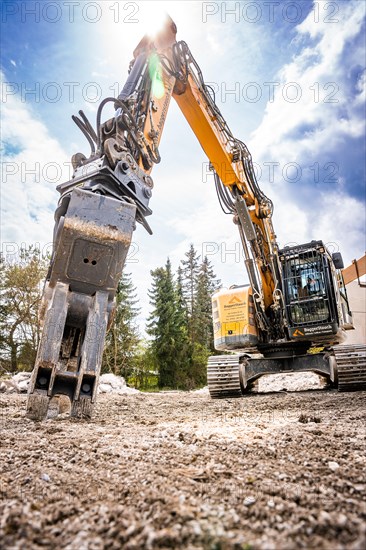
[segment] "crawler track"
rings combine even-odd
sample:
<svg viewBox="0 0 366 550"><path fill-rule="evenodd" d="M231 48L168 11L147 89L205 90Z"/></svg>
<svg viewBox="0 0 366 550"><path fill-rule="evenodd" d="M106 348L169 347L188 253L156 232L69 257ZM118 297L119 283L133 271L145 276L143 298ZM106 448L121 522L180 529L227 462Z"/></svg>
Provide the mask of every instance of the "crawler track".
<svg viewBox="0 0 366 550"><path fill-rule="evenodd" d="M339 392L358 391L366 390L366 345L340 345L332 349L336 364L336 378L335 383ZM215 399L226 398L235 398L242 397L243 395L240 379L239 367L241 359L241 355L229 355L225 356L213 356L208 359L208 386L211 398Z"/></svg>
<svg viewBox="0 0 366 550"><path fill-rule="evenodd" d="M333 349L337 364L338 382L338 391L342 392L349 391L355 391L366 390L366 345L340 345Z"/></svg>
<svg viewBox="0 0 366 550"><path fill-rule="evenodd" d="M235 355L219 356L209 356L207 373L208 381L208 386L210 395L213 399L228 398L235 398L242 397L242 393L239 376L239 367L240 355Z"/></svg>

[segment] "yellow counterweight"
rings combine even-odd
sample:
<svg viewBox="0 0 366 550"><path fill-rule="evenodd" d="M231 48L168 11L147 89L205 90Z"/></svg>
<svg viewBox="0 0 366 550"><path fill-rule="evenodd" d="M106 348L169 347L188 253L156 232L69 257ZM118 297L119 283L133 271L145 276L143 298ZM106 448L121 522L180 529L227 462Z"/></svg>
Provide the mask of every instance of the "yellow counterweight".
<svg viewBox="0 0 366 550"><path fill-rule="evenodd" d="M240 350L256 346L258 342L258 335L255 320L255 312L251 286L247 285L228 289L221 289L213 295L212 301L214 332L214 345L217 350Z"/></svg>

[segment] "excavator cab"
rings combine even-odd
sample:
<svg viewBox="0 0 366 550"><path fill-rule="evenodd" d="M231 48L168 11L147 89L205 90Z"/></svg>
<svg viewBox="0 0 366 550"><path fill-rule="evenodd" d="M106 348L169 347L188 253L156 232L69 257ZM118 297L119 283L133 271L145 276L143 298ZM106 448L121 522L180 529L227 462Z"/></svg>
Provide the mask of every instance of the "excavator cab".
<svg viewBox="0 0 366 550"><path fill-rule="evenodd" d="M285 312L289 335L290 339L316 341L318 337L323 340L326 335L334 335L341 334L340 330L343 324L341 316L336 306L337 302L336 295L338 286L336 265L322 241L312 241L303 245L283 248L279 254L282 267L283 281L283 291L285 302ZM341 258L338 257L337 265L341 265Z"/></svg>

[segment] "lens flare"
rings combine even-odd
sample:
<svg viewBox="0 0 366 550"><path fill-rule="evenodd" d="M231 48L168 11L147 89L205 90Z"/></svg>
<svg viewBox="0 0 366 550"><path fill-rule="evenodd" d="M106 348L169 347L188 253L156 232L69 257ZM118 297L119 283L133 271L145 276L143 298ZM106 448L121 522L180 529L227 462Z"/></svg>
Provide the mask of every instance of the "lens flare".
<svg viewBox="0 0 366 550"><path fill-rule="evenodd" d="M141 26L143 30L148 36L153 37L157 34L162 30L166 21L168 17L168 14L164 6L165 2L149 2L141 5Z"/></svg>
<svg viewBox="0 0 366 550"><path fill-rule="evenodd" d="M163 79L162 68L161 63L159 57L156 53L150 54L149 63L149 74L151 79L152 85L151 89L152 93L155 98L160 99L163 97L165 92Z"/></svg>

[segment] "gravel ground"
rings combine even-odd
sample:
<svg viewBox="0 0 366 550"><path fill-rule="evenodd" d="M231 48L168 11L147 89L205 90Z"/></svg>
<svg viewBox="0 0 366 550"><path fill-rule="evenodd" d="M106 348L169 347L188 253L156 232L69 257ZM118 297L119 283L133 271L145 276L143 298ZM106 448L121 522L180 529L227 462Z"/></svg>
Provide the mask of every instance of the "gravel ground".
<svg viewBox="0 0 366 550"><path fill-rule="evenodd" d="M89 423L64 417L34 423L24 417L26 395L0 394L1 431L0 536L2 547L8 549L63 548L71 550L180 548L189 549L269 549L289 550L302 548L365 550L365 393L342 394L325 390L295 393L257 394L238 400L212 401L205 392L120 395L100 394L94 419Z"/></svg>

